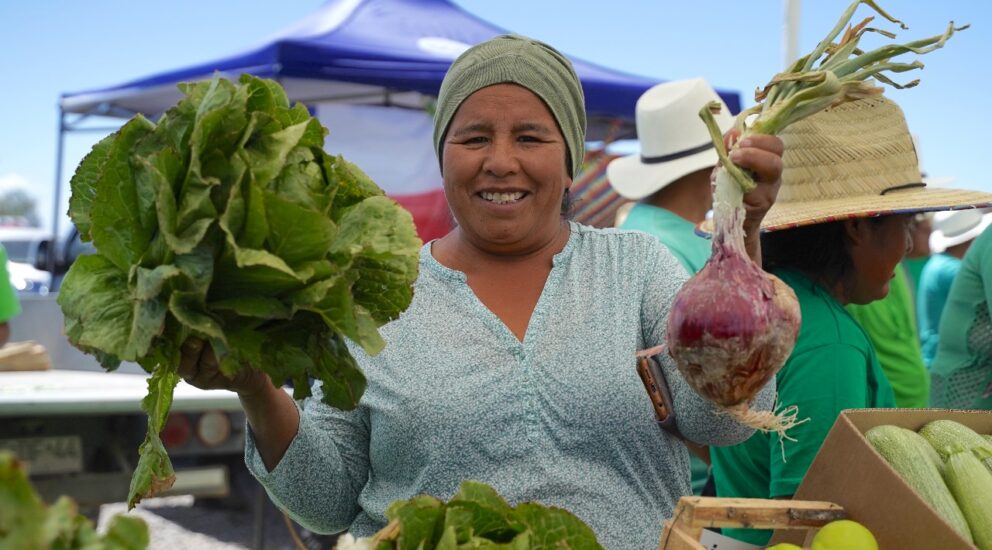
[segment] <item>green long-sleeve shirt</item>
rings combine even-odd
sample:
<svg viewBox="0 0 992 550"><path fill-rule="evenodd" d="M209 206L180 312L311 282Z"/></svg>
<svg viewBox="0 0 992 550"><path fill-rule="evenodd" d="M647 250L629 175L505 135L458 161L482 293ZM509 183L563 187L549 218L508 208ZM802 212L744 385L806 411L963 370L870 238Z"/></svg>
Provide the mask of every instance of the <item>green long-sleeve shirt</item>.
<svg viewBox="0 0 992 550"><path fill-rule="evenodd" d="M992 231L987 230L971 244L952 284L940 320L937 352L931 367L931 380L932 384L931 403L932 407L992 410L992 321L990 317L989 304L992 299Z"/></svg>
<svg viewBox="0 0 992 550"><path fill-rule="evenodd" d="M930 380L921 350L913 310L913 304L906 275L902 268L897 266L895 275L890 282L890 290L885 298L865 305L849 304L846 308L852 316L864 329L870 339L882 369L893 389L897 406L903 408L923 408L929 406Z"/></svg>

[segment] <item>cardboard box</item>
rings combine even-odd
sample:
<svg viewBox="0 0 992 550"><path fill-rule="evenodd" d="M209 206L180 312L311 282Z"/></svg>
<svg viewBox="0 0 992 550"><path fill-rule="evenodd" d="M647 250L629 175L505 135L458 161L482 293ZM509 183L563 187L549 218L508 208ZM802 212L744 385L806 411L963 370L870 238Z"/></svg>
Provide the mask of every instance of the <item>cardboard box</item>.
<svg viewBox="0 0 992 550"><path fill-rule="evenodd" d="M869 444L863 434L874 426L890 424L916 431L932 419L952 419L983 434L992 434L992 411L973 411L930 409L854 409L843 411L833 426L796 493L794 499L834 502L844 507L851 519L860 522L873 532L881 549L919 550L974 548L945 522L936 513L888 464ZM801 535L791 531L776 531L773 542L789 542L802 545Z"/></svg>

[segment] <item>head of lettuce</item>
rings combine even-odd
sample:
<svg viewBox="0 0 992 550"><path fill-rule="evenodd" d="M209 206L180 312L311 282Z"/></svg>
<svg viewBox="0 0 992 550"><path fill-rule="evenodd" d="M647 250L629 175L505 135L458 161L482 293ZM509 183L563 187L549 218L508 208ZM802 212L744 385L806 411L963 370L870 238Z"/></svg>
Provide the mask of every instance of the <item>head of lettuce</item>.
<svg viewBox="0 0 992 550"><path fill-rule="evenodd" d="M278 383L292 378L298 399L309 395L309 377L322 380L327 404L344 409L355 408L367 382L345 345L346 337L373 355L385 346L377 328L398 316L411 302L421 243L409 214L390 199L356 166L321 149L327 132L302 104L291 106L282 88L273 81L243 75L238 84L220 78L179 86L186 97L154 123L139 115L102 141L83 159L72 178L69 214L84 240L92 240L97 252L77 259L66 275L58 299L66 320L65 332L73 345L96 356L108 371L123 361L135 361L152 374L143 407L149 415L149 428L131 484L129 504L171 485L175 475L158 435L166 419L176 382L180 346L190 337L210 342L226 375L244 368L261 368Z"/></svg>

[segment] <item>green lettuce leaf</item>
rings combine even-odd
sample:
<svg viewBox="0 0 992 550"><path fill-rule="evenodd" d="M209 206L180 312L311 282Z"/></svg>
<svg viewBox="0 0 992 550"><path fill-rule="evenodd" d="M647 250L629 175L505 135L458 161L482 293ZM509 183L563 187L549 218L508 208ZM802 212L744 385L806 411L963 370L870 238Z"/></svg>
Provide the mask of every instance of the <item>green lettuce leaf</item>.
<svg viewBox="0 0 992 550"><path fill-rule="evenodd" d="M80 234L82 241L90 241L92 237L90 231L91 226L90 211L93 202L96 196L97 182L102 177L113 147L117 139L116 133L106 137L96 144L88 154L84 157L70 181L71 196L69 203L69 214Z"/></svg>
<svg viewBox="0 0 992 550"><path fill-rule="evenodd" d="M522 503L515 508L516 516L521 523L525 525L530 533L530 548L534 550L568 548L576 550L598 550L602 548L596 540L594 532L579 519L566 510L558 508L545 507L535 503Z"/></svg>
<svg viewBox="0 0 992 550"><path fill-rule="evenodd" d="M418 269L420 241L415 232L412 217L406 210L399 210L394 200L384 197L371 197L348 209L339 222L339 230L330 252L357 275L354 291L355 303L369 313L378 325L394 319L409 306L413 296L413 290L409 283L416 275Z"/></svg>
<svg viewBox="0 0 992 550"><path fill-rule="evenodd" d="M366 378L347 348L342 336L331 331L326 337L310 339L308 350L310 356L314 359L313 372L314 377L322 381L323 401L330 406L345 410L350 410L356 408L367 384Z"/></svg>
<svg viewBox="0 0 992 550"><path fill-rule="evenodd" d="M147 247L154 229L147 225L148 217L141 212L136 187L130 183L133 179L131 160L131 150L140 139L152 132L154 125L140 116L131 120L118 131L99 176L94 183L95 195L89 209L89 231L95 247L118 268L125 270L135 263Z"/></svg>
<svg viewBox="0 0 992 550"><path fill-rule="evenodd" d="M265 193L264 198L269 221L269 230L266 242L266 248L289 264L297 264L302 262L319 260L326 257L337 232L337 225L323 213L296 204L273 193Z"/></svg>
<svg viewBox="0 0 992 550"><path fill-rule="evenodd" d="M479 482L467 481L461 484L459 491L448 504L445 519L445 526L454 528L457 535L456 539L460 544L481 536L493 542L510 542L519 534L514 524L514 510L493 488Z"/></svg>
<svg viewBox="0 0 992 550"><path fill-rule="evenodd" d="M332 206L336 187L326 185L321 163L327 155L321 151L305 147L298 147L291 151L280 175L266 186L268 190L287 200L310 210L328 215Z"/></svg>
<svg viewBox="0 0 992 550"><path fill-rule="evenodd" d="M140 518L119 514L112 517L103 538L103 542L107 550L133 550L147 548L150 543L149 531L146 523Z"/></svg>
<svg viewBox="0 0 992 550"><path fill-rule="evenodd" d="M392 503L385 513L391 524L375 536L380 548L436 550L447 549L558 550L563 548L597 550L602 549L591 529L568 511L531 502L522 503L513 508L502 499L494 489L479 481L465 480L461 484L458 492L447 504L429 496L420 496Z"/></svg>
<svg viewBox="0 0 992 550"><path fill-rule="evenodd" d="M127 501L130 510L143 498L154 495L172 486L175 479L175 474L159 434L164 427L171 407L175 387L180 380L175 365L159 365L148 381L149 393L142 401L142 409L148 414L148 428L145 439L139 449L139 461L131 481Z"/></svg>
<svg viewBox="0 0 992 550"><path fill-rule="evenodd" d="M324 153L322 163L325 175L329 180L337 182L333 197L332 215L336 221L349 207L372 197L385 195L364 172L354 164L340 156L331 156Z"/></svg>
<svg viewBox="0 0 992 550"><path fill-rule="evenodd" d="M164 302L154 298L139 301L130 289L126 275L106 258L98 254L81 256L73 264L64 279L57 300L66 318L66 334L70 342L84 351L98 350L119 360L136 360L147 353L152 339L162 331L166 311Z"/></svg>
<svg viewBox="0 0 992 550"><path fill-rule="evenodd" d="M401 531L396 541L398 550L418 550L426 548L434 548L441 535L437 529L437 523L443 518L444 510L444 504L435 498L428 496L417 496L407 501L401 506L387 512L388 517L397 519L401 526Z"/></svg>
<svg viewBox="0 0 992 550"><path fill-rule="evenodd" d="M411 216L391 200L356 165L322 151L326 131L302 104L292 105L278 83L245 75L237 83L220 78L179 85L184 97L155 123L137 116L98 144L80 164L71 182L70 214L85 238L92 238L97 253L79 258L66 275L58 300L65 316L65 330L71 343L112 369L124 361L135 361L152 375L145 406L150 421L128 497L130 504L170 483L172 468L158 434L170 407L181 347L191 337L209 342L217 355L222 373L231 375L245 368L262 369L277 385L292 379L298 399L308 395L310 379L322 381L325 403L344 409L357 407L367 383L345 340L350 340L372 355L386 346L378 328L397 317L411 302L420 246Z"/></svg>
<svg viewBox="0 0 992 550"><path fill-rule="evenodd" d="M33 488L23 468L10 451L0 450L0 549L35 549L142 550L149 546L148 526L140 518L117 515L112 518L103 537L97 533L91 521L78 513L78 507L70 497L62 496L49 506L45 505Z"/></svg>

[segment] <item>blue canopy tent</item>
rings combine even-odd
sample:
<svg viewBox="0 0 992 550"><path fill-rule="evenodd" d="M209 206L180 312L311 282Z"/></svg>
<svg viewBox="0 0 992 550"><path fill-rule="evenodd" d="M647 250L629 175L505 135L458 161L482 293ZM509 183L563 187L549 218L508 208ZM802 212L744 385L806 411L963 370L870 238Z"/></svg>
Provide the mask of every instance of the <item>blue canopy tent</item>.
<svg viewBox="0 0 992 550"><path fill-rule="evenodd" d="M128 118L139 112L154 119L181 98L176 83L207 78L216 73L232 79L245 72L279 81L291 99L311 105L334 103L422 110L430 98L436 95L449 64L467 47L508 31L485 22L446 0L330 0L309 17L244 52L226 58L161 73L106 88L63 94L60 103L61 115L56 190L61 184L61 151L65 132L82 128L82 121L92 116ZM634 138L634 106L638 97L658 80L626 74L572 58L584 89L589 120L588 140ZM721 96L733 112L739 111L740 101L737 92L721 91ZM70 121L66 114L78 115Z"/></svg>

